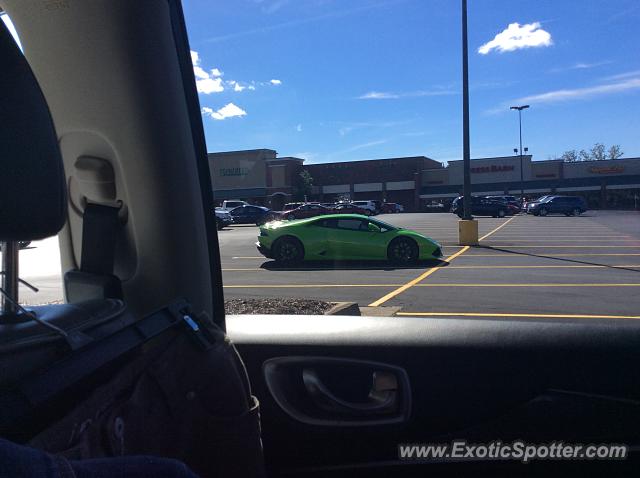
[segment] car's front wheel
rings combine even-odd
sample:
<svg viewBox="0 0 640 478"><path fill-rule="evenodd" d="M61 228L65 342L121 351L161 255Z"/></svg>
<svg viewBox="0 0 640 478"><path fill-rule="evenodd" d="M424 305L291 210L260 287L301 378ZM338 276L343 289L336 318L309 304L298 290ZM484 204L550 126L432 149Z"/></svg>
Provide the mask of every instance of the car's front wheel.
<svg viewBox="0 0 640 478"><path fill-rule="evenodd" d="M371 216L372 212L371 211L367 209L364 214L368 217Z"/></svg>
<svg viewBox="0 0 640 478"><path fill-rule="evenodd" d="M548 215L548 210L545 208L541 208L539 211L539 215L541 216L545 216Z"/></svg>
<svg viewBox="0 0 640 478"><path fill-rule="evenodd" d="M283 264L295 264L301 261L304 257L304 252L303 247L299 240L291 237L286 237L278 240L273 247L273 257L276 262Z"/></svg>
<svg viewBox="0 0 640 478"><path fill-rule="evenodd" d="M582 212L580 208L574 208L571 213L571 215L575 216L579 216Z"/></svg>
<svg viewBox="0 0 640 478"><path fill-rule="evenodd" d="M417 244L411 239L402 237L393 240L389 245L387 253L389 261L395 264L404 265L413 264L417 262L419 253Z"/></svg>

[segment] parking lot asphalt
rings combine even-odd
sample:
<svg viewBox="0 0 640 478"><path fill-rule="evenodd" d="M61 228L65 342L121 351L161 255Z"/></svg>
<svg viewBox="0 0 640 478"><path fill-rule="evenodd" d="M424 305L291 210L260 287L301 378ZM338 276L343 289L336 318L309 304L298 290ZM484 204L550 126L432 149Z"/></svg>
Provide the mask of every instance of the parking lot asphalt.
<svg viewBox="0 0 640 478"><path fill-rule="evenodd" d="M399 315L415 315L451 317L501 317L558 318L578 316L587 319L616 317L640 319L640 214L635 212L593 211L578 217L555 216L541 217L522 215L504 219L478 217L480 246L467 248L457 245L458 217L447 213L428 213L380 215L379 219L401 227L411 228L442 243L445 261L400 268L384 263L308 263L294 267L281 267L260 255L255 248L258 230L256 226L232 226L219 233L225 297L302 297L333 301L354 301L361 306L400 307Z"/></svg>
<svg viewBox="0 0 640 478"><path fill-rule="evenodd" d="M579 217L552 216L538 217L522 215L504 219L478 217L480 246L468 248L457 246L458 217L447 213L412 213L376 216L381 220L415 230L433 238L442 244L445 261L438 263L424 263L405 268L377 262L337 263L308 263L295 267L281 267L260 255L255 248L258 231L257 226L231 226L218 233L223 272L225 298L242 297L299 297L333 301L357 302L361 306L400 308L399 315L454 317L523 317L540 320L576 316L587 319L618 317L640 319L640 212L591 211ZM20 252L21 276L41 289L37 294L21 285L21 300L33 304L62 300L62 285L57 241L55 237L33 243L29 248Z"/></svg>

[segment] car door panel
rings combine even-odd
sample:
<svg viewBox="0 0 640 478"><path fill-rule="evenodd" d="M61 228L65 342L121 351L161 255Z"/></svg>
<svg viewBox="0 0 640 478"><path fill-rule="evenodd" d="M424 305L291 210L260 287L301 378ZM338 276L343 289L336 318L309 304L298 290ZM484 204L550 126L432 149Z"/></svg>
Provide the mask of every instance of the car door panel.
<svg viewBox="0 0 640 478"><path fill-rule="evenodd" d="M635 365L640 358L640 328L634 321L592 320L535 320L431 319L403 317L326 317L232 316L227 318L228 331L246 362L254 391L261 401L265 450L270 466L277 474L286 471L306 476L312 470L324 475L363 471L398 476L422 476L430 468L401 465L397 460L397 445L403 443L446 442L456 437L475 442L506 441L520 439L537 443L554 440L640 444L640 388ZM412 411L405 422L358 425L304 423L288 414L274 398L265 378L264 367L269 360L286 357L316 359L320 357L341 361L371 361L406 372ZM370 370L355 377L346 366L329 375L327 386L333 394L346 400L366 403ZM305 389L289 390L299 400Z"/></svg>
<svg viewBox="0 0 640 478"><path fill-rule="evenodd" d="M330 259L332 254L330 245L328 240L329 234L329 228L312 224L307 226L306 226L304 235L305 255L305 259L310 260L323 260Z"/></svg>

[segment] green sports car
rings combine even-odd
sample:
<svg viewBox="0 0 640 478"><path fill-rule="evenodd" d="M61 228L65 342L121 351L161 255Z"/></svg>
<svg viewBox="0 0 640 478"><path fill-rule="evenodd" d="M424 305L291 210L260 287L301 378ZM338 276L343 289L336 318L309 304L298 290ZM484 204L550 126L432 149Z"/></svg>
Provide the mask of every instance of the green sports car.
<svg viewBox="0 0 640 478"><path fill-rule="evenodd" d="M306 260L388 260L397 264L411 264L421 260L439 259L442 255L440 244L429 238L410 230L399 228L366 216L354 214L331 214L300 220L271 222L260 227L257 248L265 257L273 259L280 263L291 264Z"/></svg>

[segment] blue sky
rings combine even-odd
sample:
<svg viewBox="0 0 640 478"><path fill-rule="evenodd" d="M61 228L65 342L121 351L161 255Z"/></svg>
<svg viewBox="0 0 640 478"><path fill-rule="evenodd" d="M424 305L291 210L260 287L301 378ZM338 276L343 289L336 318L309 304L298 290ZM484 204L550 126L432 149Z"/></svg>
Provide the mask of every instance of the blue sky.
<svg viewBox="0 0 640 478"><path fill-rule="evenodd" d="M192 50L197 51L205 91L200 96L209 151L260 148L273 148L281 155L297 155L311 162L353 160L422 154L443 161L461 158L461 85L460 2L455 0L237 0L231 1L187 0L183 1ZM469 0L469 27L472 157L507 155L517 146L517 114L508 110L508 105L524 101L532 105L523 115L524 143L538 160L570 149L589 148L593 143L620 144L626 156L640 156L640 72L639 37L640 3L636 0L569 1L549 0ZM479 53L478 49L506 30L501 36Z"/></svg>
<svg viewBox="0 0 640 478"><path fill-rule="evenodd" d="M442 161L460 159L462 150L460 0L235 0L231 1L183 0L209 152L261 148L276 149L280 156L294 155L313 163L417 155L423 155ZM472 157L509 155L517 145L517 113L508 110L510 105L528 103L532 107L523 113L524 144L537 160L547 159L568 149L588 149L596 142L621 145L626 157L640 156L640 28L640 2L636 0L469 0L469 23L471 146Z"/></svg>

